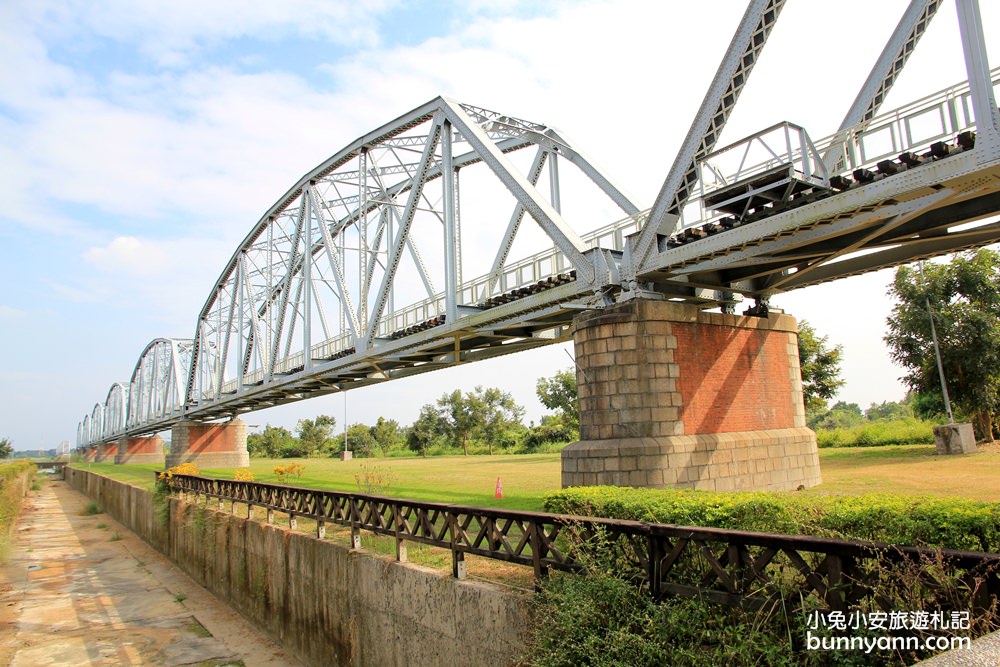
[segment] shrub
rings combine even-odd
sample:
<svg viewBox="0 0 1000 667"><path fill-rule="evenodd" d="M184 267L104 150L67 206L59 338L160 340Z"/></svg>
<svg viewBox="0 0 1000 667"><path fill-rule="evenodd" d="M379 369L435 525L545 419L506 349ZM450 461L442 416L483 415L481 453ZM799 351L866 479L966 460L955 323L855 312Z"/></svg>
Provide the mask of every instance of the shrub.
<svg viewBox="0 0 1000 667"><path fill-rule="evenodd" d="M169 481L175 475L190 475L195 476L200 475L200 471L196 464L192 462L186 462L170 468L160 474L158 479Z"/></svg>
<svg viewBox="0 0 1000 667"><path fill-rule="evenodd" d="M273 471L276 476L279 483L285 483L289 476L301 477L304 468L303 464L293 463L286 466L275 466Z"/></svg>
<svg viewBox="0 0 1000 667"><path fill-rule="evenodd" d="M255 478L252 472L249 468L238 468L234 470L233 477L234 481L244 481L253 482Z"/></svg>
<svg viewBox="0 0 1000 667"><path fill-rule="evenodd" d="M636 489L624 487L578 487L561 490L545 495L545 511L629 520L789 534L797 534L991 552L1000 551L1000 504L968 500L921 497L903 498L889 495L843 496L825 497L747 492L728 493L674 489Z"/></svg>
<svg viewBox="0 0 1000 667"><path fill-rule="evenodd" d="M858 447L919 444L934 444L933 422L911 418L890 421L884 420L867 422L848 428L816 429L818 447Z"/></svg>

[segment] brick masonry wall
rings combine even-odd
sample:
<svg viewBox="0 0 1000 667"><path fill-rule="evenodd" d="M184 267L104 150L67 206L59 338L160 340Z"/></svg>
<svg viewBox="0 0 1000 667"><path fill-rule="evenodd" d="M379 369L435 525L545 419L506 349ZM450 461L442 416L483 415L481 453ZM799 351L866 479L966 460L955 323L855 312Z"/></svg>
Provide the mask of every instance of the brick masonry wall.
<svg viewBox="0 0 1000 667"><path fill-rule="evenodd" d="M150 437L122 438L119 442L118 453L115 459L116 463L146 464L153 463L163 464L165 459L163 439L158 435Z"/></svg>
<svg viewBox="0 0 1000 667"><path fill-rule="evenodd" d="M245 467L249 465L249 457L247 447L247 425L241 420L235 419L228 422L211 424L187 421L176 424L171 429L171 451L165 463L170 467L191 461L202 468L223 467Z"/></svg>
<svg viewBox="0 0 1000 667"><path fill-rule="evenodd" d="M794 488L820 482L815 437L806 427L798 356L797 327L794 318L779 314L761 318L708 313L683 303L637 299L577 317L574 335L581 420L581 441L563 451L563 479L564 485L601 483L648 486L692 486L698 488ZM615 451L637 445L642 452L618 456Z"/></svg>

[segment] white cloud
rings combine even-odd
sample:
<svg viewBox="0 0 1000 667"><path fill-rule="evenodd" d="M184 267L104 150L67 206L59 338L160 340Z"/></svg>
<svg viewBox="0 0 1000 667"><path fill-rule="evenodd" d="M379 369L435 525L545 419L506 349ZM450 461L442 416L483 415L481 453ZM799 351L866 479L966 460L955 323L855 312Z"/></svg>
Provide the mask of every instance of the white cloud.
<svg viewBox="0 0 1000 667"><path fill-rule="evenodd" d="M76 48L93 47L100 40L136 45L144 55L162 67L186 66L197 61L199 48L247 37L269 41L292 36L322 39L330 43L349 46L373 46L379 43L378 19L396 3L386 0L355 2L351 0L287 0L279 3L266 0L179 0L166 4L152 0L64 0L53 2L23 3L16 13L24 22L57 39L82 41Z"/></svg>
<svg viewBox="0 0 1000 667"><path fill-rule="evenodd" d="M143 275L153 274L162 272L168 265L169 258L162 248L152 243L146 242L132 236L118 236L107 246L90 248L84 254L85 259L102 271Z"/></svg>
<svg viewBox="0 0 1000 667"><path fill-rule="evenodd" d="M20 309L4 305L0 305L0 320L9 320L20 319L25 318L26 312Z"/></svg>

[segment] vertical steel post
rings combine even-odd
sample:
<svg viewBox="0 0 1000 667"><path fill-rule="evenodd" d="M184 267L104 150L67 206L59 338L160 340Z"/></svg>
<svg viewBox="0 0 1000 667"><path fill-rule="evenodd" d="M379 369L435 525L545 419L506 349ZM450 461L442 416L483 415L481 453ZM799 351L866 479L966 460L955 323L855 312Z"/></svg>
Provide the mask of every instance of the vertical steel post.
<svg viewBox="0 0 1000 667"><path fill-rule="evenodd" d="M357 223L358 233L359 291L359 310L358 317L361 322L367 321L368 311L369 287L367 276L368 252L367 223L367 189L368 151L364 147L359 150L358 158L359 162L359 205Z"/></svg>
<svg viewBox="0 0 1000 667"><path fill-rule="evenodd" d="M961 37L977 130L976 149L980 162L993 158L1000 149L1000 116L992 85L978 0L956 0Z"/></svg>
<svg viewBox="0 0 1000 667"><path fill-rule="evenodd" d="M442 123L441 140L443 197L444 215L444 266L446 317L449 324L454 323L458 318L457 287L457 261L458 255L456 225L455 198L455 175L452 151L453 128L450 121L444 119Z"/></svg>
<svg viewBox="0 0 1000 667"><path fill-rule="evenodd" d="M559 182L558 153L553 150L551 157L548 161L550 186L550 195L552 206L557 213L561 214L560 184Z"/></svg>
<svg viewBox="0 0 1000 667"><path fill-rule="evenodd" d="M312 279L312 232L314 211L312 195L314 184L310 183L303 191L302 196L304 200L303 218L302 223L304 234L303 244L304 248L303 266L304 296L302 305L304 369L309 370L312 366L312 356L311 343L312 337L311 328L312 294L313 290Z"/></svg>

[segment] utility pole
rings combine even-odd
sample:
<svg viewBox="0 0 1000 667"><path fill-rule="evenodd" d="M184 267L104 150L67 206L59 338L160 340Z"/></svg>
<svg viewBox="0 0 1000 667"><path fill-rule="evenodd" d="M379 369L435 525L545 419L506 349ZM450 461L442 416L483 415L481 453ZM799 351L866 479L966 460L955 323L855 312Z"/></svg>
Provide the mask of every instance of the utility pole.
<svg viewBox="0 0 1000 667"><path fill-rule="evenodd" d="M944 401L948 418L950 424L954 424L954 420L942 361L940 351L933 314L931 307L927 290L927 284L923 267L924 263L922 259L918 264L921 277L925 293L925 304L930 322L931 334L942 391Z"/></svg>

